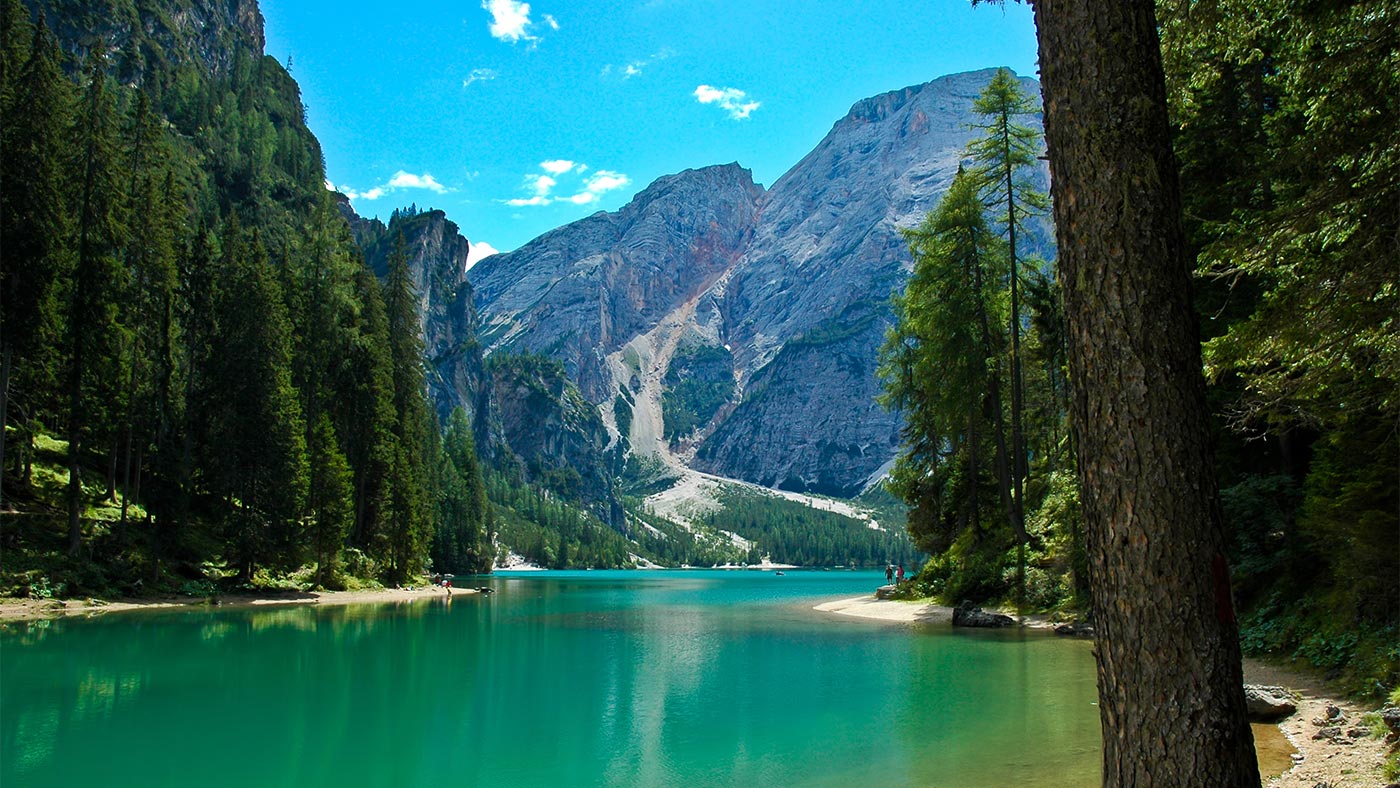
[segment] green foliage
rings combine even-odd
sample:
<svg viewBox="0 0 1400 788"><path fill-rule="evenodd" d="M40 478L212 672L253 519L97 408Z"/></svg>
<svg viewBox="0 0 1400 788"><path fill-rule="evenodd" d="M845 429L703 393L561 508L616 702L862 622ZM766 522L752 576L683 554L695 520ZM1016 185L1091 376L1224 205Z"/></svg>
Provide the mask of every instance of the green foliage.
<svg viewBox="0 0 1400 788"><path fill-rule="evenodd" d="M1324 4L1287 0L1211 0L1186 7L1164 3L1159 10L1175 149L1181 164L1186 227L1198 273L1198 293L1212 401L1226 427L1218 437L1223 508L1236 537L1234 565L1244 616L1245 649L1297 659L1334 673L1359 691L1373 692L1375 680L1395 685L1397 658L1383 640L1400 630L1400 554L1400 486L1397 482L1396 391L1400 391L1400 355L1394 263L1400 230L1399 129L1392 120L1400 87L1400 62L1394 42L1400 11L1394 4Z"/></svg>
<svg viewBox="0 0 1400 788"><path fill-rule="evenodd" d="M494 519L467 414L459 408L450 415L443 441L440 477L439 512L430 549L434 571L469 574L490 572L493 556L492 543Z"/></svg>
<svg viewBox="0 0 1400 788"><path fill-rule="evenodd" d="M905 532L882 525L879 530L870 528L867 522L829 511L813 508L777 495L727 488L720 498L721 508L696 518L710 529L733 532L755 544L748 557L751 564L766 554L773 562L809 566L882 567L891 562L912 566L921 557Z"/></svg>
<svg viewBox="0 0 1400 788"><path fill-rule="evenodd" d="M734 394L733 361L730 352L719 346L697 344L678 351L673 357L664 381L666 386L661 402L666 439L673 440L686 436L708 423L715 414Z"/></svg>

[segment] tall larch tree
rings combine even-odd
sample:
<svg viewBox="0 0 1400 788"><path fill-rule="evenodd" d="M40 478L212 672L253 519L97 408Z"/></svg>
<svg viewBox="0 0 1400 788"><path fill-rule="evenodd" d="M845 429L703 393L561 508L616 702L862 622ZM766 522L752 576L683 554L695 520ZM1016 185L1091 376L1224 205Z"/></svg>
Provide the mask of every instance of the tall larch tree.
<svg viewBox="0 0 1400 788"><path fill-rule="evenodd" d="M1040 153L1040 134L1022 121L1039 113L1035 100L1024 92L1014 76L1007 69L999 69L972 107L983 120L972 127L982 133L967 146L972 165L970 172L987 207L999 215L1007 238L1008 265L1006 278L1009 295L1010 481L1012 527L1018 538L1018 593L1024 595L1026 528L1025 484L1028 473L1028 450L1024 427L1025 397L1022 339L1022 284L1024 260L1018 241L1029 219L1042 213L1046 206L1045 196L1036 190L1029 177Z"/></svg>
<svg viewBox="0 0 1400 788"><path fill-rule="evenodd" d="M1104 737L1104 786L1257 788L1260 779L1245 711L1238 627L1234 616L1195 312L1183 231L1177 169L1172 150L1157 24L1151 0L1098 3L1085 0L1040 0L1034 3L1068 336L1072 399L1096 629L1099 698Z"/></svg>

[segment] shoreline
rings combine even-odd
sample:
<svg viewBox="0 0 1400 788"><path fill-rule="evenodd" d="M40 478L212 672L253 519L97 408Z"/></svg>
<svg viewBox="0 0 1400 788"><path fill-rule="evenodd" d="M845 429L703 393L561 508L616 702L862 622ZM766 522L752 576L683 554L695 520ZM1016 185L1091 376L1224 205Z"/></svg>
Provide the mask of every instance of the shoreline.
<svg viewBox="0 0 1400 788"><path fill-rule="evenodd" d="M218 605L210 605L206 597L166 596L143 598L126 598L109 601L96 599L59 600L10 597L0 598L0 624L72 617L90 617L96 615L144 610L238 609L306 605L335 606L357 604L401 603L424 598L446 598L447 594L441 587L426 585L410 588L390 588L344 591L278 591L220 594ZM475 589L453 588L452 596L478 593Z"/></svg>
<svg viewBox="0 0 1400 788"><path fill-rule="evenodd" d="M1248 658L1243 661L1244 680L1249 684L1284 687L1296 695L1297 711L1276 723L1254 723L1257 749L1284 770L1264 775L1264 785L1270 788L1313 788L1324 783L1336 788L1369 788L1387 785L1382 772L1387 748L1383 740L1368 735L1352 738L1345 733L1353 728L1365 729L1361 715L1374 710L1361 706L1316 677L1291 669ZM816 611L889 624L926 624L951 626L952 608L927 602L877 599L869 595L825 601L811 608ZM1343 713L1341 737L1315 739L1331 705ZM1050 630L1056 625L1045 616L1023 616L1022 628ZM1291 767L1286 768L1285 758L1292 759Z"/></svg>

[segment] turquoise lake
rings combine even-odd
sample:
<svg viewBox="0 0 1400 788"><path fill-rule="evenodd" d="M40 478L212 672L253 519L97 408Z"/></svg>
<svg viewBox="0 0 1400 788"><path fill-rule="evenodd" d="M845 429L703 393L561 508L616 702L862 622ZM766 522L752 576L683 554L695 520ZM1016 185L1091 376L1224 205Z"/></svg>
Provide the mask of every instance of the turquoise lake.
<svg viewBox="0 0 1400 788"><path fill-rule="evenodd" d="M868 787L1098 786L1099 731L1091 644L1034 632L967 632L941 627L873 622L810 610L819 601L870 593L883 574L845 571L733 572L703 571L507 573L458 583L493 586L497 593L398 604L134 613L0 627L0 786L231 786L512 786L855 786Z"/></svg>

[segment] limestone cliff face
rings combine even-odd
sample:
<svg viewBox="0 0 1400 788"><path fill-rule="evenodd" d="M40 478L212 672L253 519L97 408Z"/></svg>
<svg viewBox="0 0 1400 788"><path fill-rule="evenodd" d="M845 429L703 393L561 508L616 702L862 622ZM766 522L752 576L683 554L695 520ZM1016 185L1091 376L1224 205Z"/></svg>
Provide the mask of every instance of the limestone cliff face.
<svg viewBox="0 0 1400 788"><path fill-rule="evenodd" d="M913 263L899 229L915 226L936 204L951 183L973 130L972 103L996 71L986 70L950 76L857 102L814 150L773 185L751 243L722 292L714 294L725 316L744 398L727 420L699 447L695 464L701 469L782 488L845 495L857 493L897 452L899 419L874 402L882 387L875 373L878 348L893 318L888 299L906 280ZM1031 243L1041 253L1048 251L1048 225ZM1021 80L1033 96L1040 88L1032 79ZM781 451L753 452L755 446L783 446Z"/></svg>
<svg viewBox="0 0 1400 788"><path fill-rule="evenodd" d="M487 257L470 272L479 304L490 306L483 314L482 339L489 351L538 352L557 358L593 402L610 402L617 390L606 358L635 337L652 329L683 304L699 296L718 276L733 266L747 242L763 191L753 183L750 172L732 164L687 171L657 180L616 213L601 212L544 235L516 251Z"/></svg>
<svg viewBox="0 0 1400 788"><path fill-rule="evenodd" d="M169 78L169 66L192 64L215 76L228 74L239 52L262 56L265 45L264 20L256 0L184 0L180 2L135 2L119 0L96 4L88 0L23 0L32 11L45 13L64 49L76 56L77 64L95 44L104 44L120 78L140 84L148 74L148 65L160 64L158 79Z"/></svg>
<svg viewBox="0 0 1400 788"><path fill-rule="evenodd" d="M336 195L339 207L369 265L381 280L387 275L389 259L401 235L418 304L430 397L441 421L457 407L465 410L474 426L479 450L500 470L514 469L521 477L545 485L563 496L591 502L609 502L613 491L604 452L608 436L597 412L555 361L498 354L488 369L477 337L478 319L465 269L470 243L442 211L398 211L388 224L356 215L344 195ZM605 505L598 511L604 515L611 510Z"/></svg>
<svg viewBox="0 0 1400 788"><path fill-rule="evenodd" d="M377 219L365 220L355 215L341 195L340 206L367 261L381 280L387 275L389 258L402 234L414 289L417 296L427 366L430 397L441 420L445 420L454 408L463 408L474 419L479 408L484 378L481 350L476 338L477 318L471 286L466 279L466 263L470 245L455 223L449 221L441 210L396 213L387 227Z"/></svg>
<svg viewBox="0 0 1400 788"><path fill-rule="evenodd" d="M888 300L906 281L913 262L899 230L916 225L947 190L973 132L972 104L995 72L986 70L943 78L857 102L816 148L765 192L737 164L693 170L659 179L617 213L601 213L550 232L514 252L489 258L472 271L486 352L526 349L559 359L599 410L613 440L630 451L769 486L841 495L855 494L882 471L897 452L899 419L878 406L877 350L893 318ZM1043 255L1049 252L1049 224L1029 244ZM1022 79L1028 92L1039 93L1034 80Z"/></svg>

